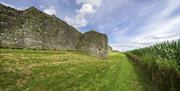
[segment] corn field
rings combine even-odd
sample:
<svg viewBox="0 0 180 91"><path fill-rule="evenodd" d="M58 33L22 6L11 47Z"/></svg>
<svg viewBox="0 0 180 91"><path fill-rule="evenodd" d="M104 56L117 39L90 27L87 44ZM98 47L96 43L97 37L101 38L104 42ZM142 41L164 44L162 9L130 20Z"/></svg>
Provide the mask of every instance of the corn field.
<svg viewBox="0 0 180 91"><path fill-rule="evenodd" d="M180 91L180 38L179 40L171 41L167 41L163 43L148 47L144 48L137 49L130 51L126 52L127 56L138 66L142 69L143 69L146 74L151 78L152 82L153 82L163 91Z"/></svg>
<svg viewBox="0 0 180 91"><path fill-rule="evenodd" d="M129 52L143 59L146 63L150 63L151 65L151 63L156 64L160 67L164 67L171 68L175 69L177 72L180 72L180 39L178 40L169 42L169 41L159 44L149 47L140 49L137 49Z"/></svg>

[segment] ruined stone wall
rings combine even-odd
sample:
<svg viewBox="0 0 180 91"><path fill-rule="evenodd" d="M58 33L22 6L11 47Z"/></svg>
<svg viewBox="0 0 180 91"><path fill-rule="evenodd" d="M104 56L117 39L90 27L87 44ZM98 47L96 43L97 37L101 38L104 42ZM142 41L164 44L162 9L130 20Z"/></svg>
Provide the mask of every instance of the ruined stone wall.
<svg viewBox="0 0 180 91"><path fill-rule="evenodd" d="M99 57L103 57L103 58L107 56L107 36L103 34L96 32L88 32L84 34L80 33L76 29L69 25L65 22L57 18L58 17L48 15L40 11L33 7L30 8L25 10L20 11L0 4L0 47L5 48L21 48L38 49L42 49L63 50L78 50L83 51L95 56Z"/></svg>
<svg viewBox="0 0 180 91"><path fill-rule="evenodd" d="M77 31L77 30L70 26L68 24L61 20L56 18L52 18L55 16L50 16L40 11L33 7L23 11L18 11L14 9L6 7L1 5L0 8L0 26L1 24L0 31L0 46L2 47L15 48L23 48L42 49L48 49L67 50L76 50L76 46L79 41L79 37L81 34L81 33Z"/></svg>
<svg viewBox="0 0 180 91"><path fill-rule="evenodd" d="M79 50L85 52L89 54L93 54L92 55L104 58L107 57L108 45L108 40L106 35L104 34L102 34L92 30L93 31L90 31L85 33L81 36L79 44L77 48Z"/></svg>

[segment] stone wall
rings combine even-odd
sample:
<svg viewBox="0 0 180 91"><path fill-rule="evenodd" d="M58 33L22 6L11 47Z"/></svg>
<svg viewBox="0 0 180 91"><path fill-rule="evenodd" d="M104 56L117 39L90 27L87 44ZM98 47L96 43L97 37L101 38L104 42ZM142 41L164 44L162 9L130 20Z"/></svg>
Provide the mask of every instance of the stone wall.
<svg viewBox="0 0 180 91"><path fill-rule="evenodd" d="M17 11L17 10L6 7L5 7L1 5L0 10L1 14L0 15L0 25L4 27L0 27L0 43L1 47L18 48L23 48L42 49L55 49L60 50L58 49L65 50L76 50L76 47L75 47L79 41L79 36L82 34L79 32L74 28L68 25L68 24L61 20L57 18L53 18L53 16L50 16L40 11L33 7L30 8L23 11Z"/></svg>
<svg viewBox="0 0 180 91"><path fill-rule="evenodd" d="M91 30L91 31L85 33L81 36L79 44L77 48L79 50L85 52L89 54L91 54L95 56L98 55L96 56L101 57L103 58L107 57L108 45L108 40L106 35L104 34L99 33L95 31Z"/></svg>
<svg viewBox="0 0 180 91"><path fill-rule="evenodd" d="M65 22L57 18L58 17L48 15L40 11L33 7L29 8L25 10L17 10L0 4L0 47L5 48L21 48L38 49L42 49L63 50L78 50L83 51L95 56L100 57L106 57L107 55L107 39L106 35L96 32L88 32L84 34L80 33L76 29L69 25ZM88 37L87 39L84 37Z"/></svg>
<svg viewBox="0 0 180 91"><path fill-rule="evenodd" d="M112 47L109 45L108 46L108 53L112 53L113 51Z"/></svg>

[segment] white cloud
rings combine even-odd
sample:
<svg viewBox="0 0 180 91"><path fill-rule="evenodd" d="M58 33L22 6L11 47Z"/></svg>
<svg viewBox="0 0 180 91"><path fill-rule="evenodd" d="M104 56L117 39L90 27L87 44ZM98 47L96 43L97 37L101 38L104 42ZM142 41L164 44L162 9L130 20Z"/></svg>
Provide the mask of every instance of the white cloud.
<svg viewBox="0 0 180 91"><path fill-rule="evenodd" d="M162 20L161 23L157 22L151 22L157 24L157 25L152 27L150 23L150 27L146 26L142 28L147 31L141 31L141 33L135 37L126 42L122 44L120 43L116 43L112 44L112 48L113 47L118 50L123 51L131 50L133 49L145 47L153 45L159 43L169 40L170 41L180 39L180 14L179 16L169 19L165 20L167 19Z"/></svg>
<svg viewBox="0 0 180 91"><path fill-rule="evenodd" d="M99 7L101 4L103 0L76 0L76 3L79 4L91 4L93 6Z"/></svg>
<svg viewBox="0 0 180 91"><path fill-rule="evenodd" d="M75 28L79 28L82 27L87 26L88 22L86 18L88 16L95 13L95 11L92 5L90 4L83 4L81 8L78 10L76 10L77 14L76 16L71 18L67 16L65 17L64 18L65 21L69 24L75 27Z"/></svg>
<svg viewBox="0 0 180 91"><path fill-rule="evenodd" d="M64 19L67 23L68 21L68 24L72 25L77 28L83 27L87 25L87 21L88 22L85 18L87 15L95 13L94 9L93 8L90 4L83 4L81 9L76 11L78 12L76 13L78 13L75 17L71 18L67 17L68 16L64 17Z"/></svg>
<svg viewBox="0 0 180 91"><path fill-rule="evenodd" d="M165 20L154 22L153 21L153 25L157 25L152 27L151 24L148 28L148 26L143 27L144 30L147 30L145 31L141 31L143 32L139 35L138 36L138 37L134 39L134 41L138 41L144 39L148 38L146 37L151 37L155 36L153 37L160 35L167 35L171 33L177 33L179 31L180 33L180 24L179 26L180 22L180 15L178 16L177 16L173 18Z"/></svg>
<svg viewBox="0 0 180 91"><path fill-rule="evenodd" d="M84 16L86 15L95 13L95 12L92 5L88 4L83 4L81 9L77 11L78 13Z"/></svg>
<svg viewBox="0 0 180 91"><path fill-rule="evenodd" d="M178 7L179 7L179 5L178 0L170 1L172 0L168 1L164 9L161 11L152 15L152 16L147 18L146 20L146 24L145 22L143 27L143 24L140 28L134 29L136 30L132 32L137 32L136 36L132 37L131 36L128 40L130 41L126 41L123 43L121 42L117 43L113 43L111 44L113 48L121 51L125 51L149 46L159 43L169 40L169 41L173 40L180 39L180 15L175 16L171 17L169 17L172 11Z"/></svg>
<svg viewBox="0 0 180 91"><path fill-rule="evenodd" d="M56 15L56 11L54 7L52 6L50 6L50 7L44 10L44 12L50 15Z"/></svg>
<svg viewBox="0 0 180 91"><path fill-rule="evenodd" d="M75 27L76 28L84 27L88 25L88 22L87 17L88 17L96 13L98 8L99 8L103 0L76 0L76 4L78 5L82 5L82 7L78 10L76 10L77 15L73 17L71 17L65 16L64 19L67 23Z"/></svg>
<svg viewBox="0 0 180 91"><path fill-rule="evenodd" d="M65 18L64 16L64 20L69 24L72 25L76 28L78 28L83 27L87 25L87 21L83 16L79 15L75 16L74 18L70 18L66 16Z"/></svg>

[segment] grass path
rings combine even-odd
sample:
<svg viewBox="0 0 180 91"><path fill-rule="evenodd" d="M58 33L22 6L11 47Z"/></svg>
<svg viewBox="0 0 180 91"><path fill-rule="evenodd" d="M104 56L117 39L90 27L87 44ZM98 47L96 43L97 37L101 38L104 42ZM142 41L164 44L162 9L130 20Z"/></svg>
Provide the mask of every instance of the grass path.
<svg viewBox="0 0 180 91"><path fill-rule="evenodd" d="M23 50L7 49L0 49L0 91L10 91L14 90L19 91L23 90L28 91L148 91L151 86L148 85L146 79L141 71L130 63L125 55L121 53L112 53L108 59L103 60L83 54L78 52L56 51Z"/></svg>
<svg viewBox="0 0 180 91"><path fill-rule="evenodd" d="M141 71L142 70L140 70L132 65L128 60L126 56L124 54L116 53L118 54L110 55L112 56L108 59L112 60L113 63L110 68L104 76L104 77L101 78L101 82L103 80L104 82L100 83L103 85L98 87L97 91L148 91L149 87L145 82L146 82L144 77ZM97 79L99 79L98 77Z"/></svg>

